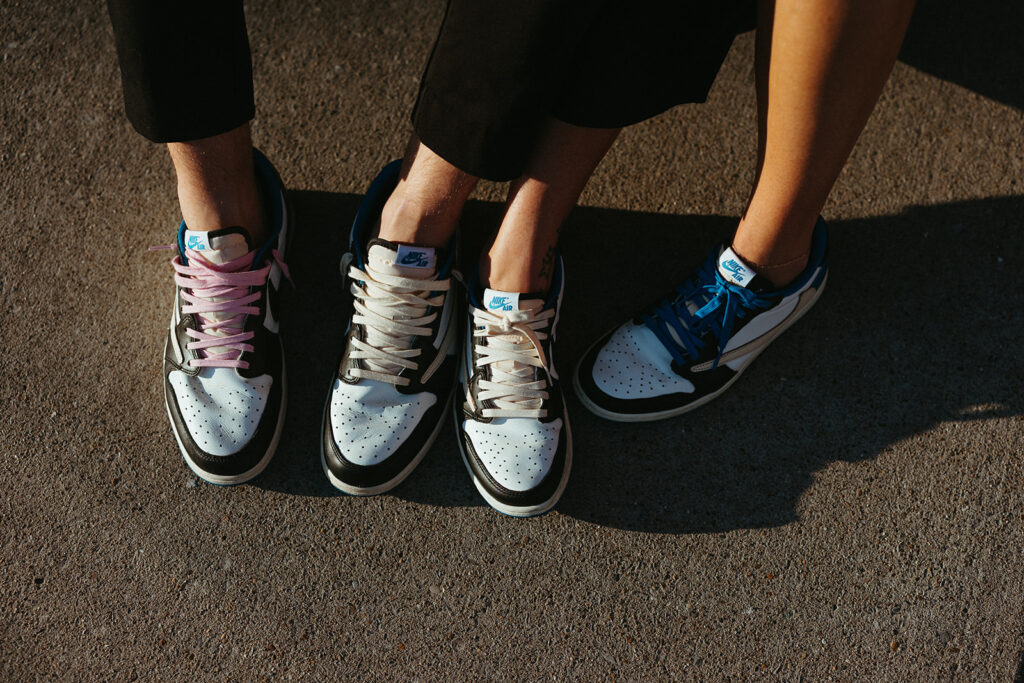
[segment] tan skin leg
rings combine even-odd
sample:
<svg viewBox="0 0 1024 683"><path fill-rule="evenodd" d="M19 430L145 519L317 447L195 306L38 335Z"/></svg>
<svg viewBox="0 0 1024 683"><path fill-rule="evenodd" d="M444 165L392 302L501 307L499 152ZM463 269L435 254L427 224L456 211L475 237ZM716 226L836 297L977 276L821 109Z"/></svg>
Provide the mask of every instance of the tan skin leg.
<svg viewBox="0 0 1024 683"><path fill-rule="evenodd" d="M417 136L413 135L407 147L399 182L383 208L379 236L392 242L437 247L446 245L454 233L462 210L478 180L449 163L420 142Z"/></svg>
<svg viewBox="0 0 1024 683"><path fill-rule="evenodd" d="M756 52L759 134L759 162L752 196L733 241L733 247L744 260L779 287L791 282L806 266L815 221L872 110L892 68L912 13L914 0L760 0Z"/></svg>
<svg viewBox="0 0 1024 683"><path fill-rule="evenodd" d="M575 204L587 180L618 134L618 129L591 129L572 126L549 118L545 125L534 154L522 176L511 183L502 223L489 249L482 255L480 275L483 283L492 288L516 292L544 292L550 287L559 228ZM413 136L407 151L400 182L383 209L379 236L390 241L438 247L446 244L454 233L461 211L478 179L447 163Z"/></svg>
<svg viewBox="0 0 1024 683"><path fill-rule="evenodd" d="M254 249L268 238L259 191L256 182L249 123L229 132L208 138L186 142L168 143L168 149L176 172L179 203L185 224L192 230L209 231L224 227L239 226L247 231Z"/></svg>
<svg viewBox="0 0 1024 683"><path fill-rule="evenodd" d="M494 289L513 292L546 292L551 286L559 230L578 199L589 178L616 138L620 129L581 128L548 118L538 142L537 151L528 163L525 173L511 184L504 217L489 249L481 255L480 268L481 282Z"/></svg>

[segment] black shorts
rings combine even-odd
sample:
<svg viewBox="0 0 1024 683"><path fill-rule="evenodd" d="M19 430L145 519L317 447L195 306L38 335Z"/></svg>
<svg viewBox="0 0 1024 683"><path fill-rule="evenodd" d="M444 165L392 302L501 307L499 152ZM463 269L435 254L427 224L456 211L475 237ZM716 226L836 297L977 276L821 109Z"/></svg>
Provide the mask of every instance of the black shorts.
<svg viewBox="0 0 1024 683"><path fill-rule="evenodd" d="M602 128L617 128L637 123L682 103L703 102L736 35L755 26L756 0L633 0L629 2L587 0L583 2L451 0L424 76L413 116L414 128L425 145L462 170L492 180L508 180L521 174L542 121L547 115L573 125Z"/></svg>
<svg viewBox="0 0 1024 683"><path fill-rule="evenodd" d="M501 181L521 175L542 121L549 116L578 126L612 128L634 124L681 103L703 101L736 34L754 27L755 0L631 0L451 0L425 71L412 122L423 143L457 167L476 176ZM212 136L238 127L254 116L251 62L241 0L155 2L150 0L107 0L115 31L128 117L138 131L155 142L183 141ZM202 109L188 108L187 102L204 101Z"/></svg>

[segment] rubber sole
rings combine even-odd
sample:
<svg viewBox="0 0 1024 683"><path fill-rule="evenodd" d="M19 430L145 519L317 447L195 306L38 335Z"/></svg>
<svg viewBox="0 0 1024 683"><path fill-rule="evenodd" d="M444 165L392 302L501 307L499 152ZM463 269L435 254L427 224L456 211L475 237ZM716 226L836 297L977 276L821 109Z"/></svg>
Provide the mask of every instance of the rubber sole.
<svg viewBox="0 0 1024 683"><path fill-rule="evenodd" d="M669 418L684 414L705 405L718 397L731 387L760 354L769 346L770 342L763 347L752 353L749 359L726 384L717 390L681 407L648 413L618 413L606 410L595 404L583 391L579 379L579 365L573 373L573 387L580 402L592 413L607 420L626 423L637 422L651 422ZM826 273L809 305L784 324L776 328L774 333L776 337L800 320L806 313L812 309L825 289L828 277ZM584 354L584 358L593 349L592 345Z"/></svg>

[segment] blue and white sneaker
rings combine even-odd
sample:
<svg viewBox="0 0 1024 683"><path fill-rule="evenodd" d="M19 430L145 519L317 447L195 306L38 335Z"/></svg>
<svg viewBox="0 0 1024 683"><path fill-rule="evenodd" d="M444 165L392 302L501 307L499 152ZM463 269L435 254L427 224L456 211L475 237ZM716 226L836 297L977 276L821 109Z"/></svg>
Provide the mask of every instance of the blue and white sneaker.
<svg viewBox="0 0 1024 683"><path fill-rule="evenodd" d="M778 335L802 317L819 298L827 281L826 226L820 216L812 237L812 246L807 268L789 285L776 291L729 248L722 247L711 252L697 274L654 307L603 336L582 356L573 381L579 398L588 409L599 416L616 421L651 421L675 416L701 406L722 394Z"/></svg>
<svg viewBox="0 0 1024 683"><path fill-rule="evenodd" d="M566 487L572 463L572 441L568 417L553 358L553 349L563 290L563 268L559 256L550 296L544 297L481 288L475 276L469 287L469 320L460 372L460 387L454 412L462 457L479 492L492 507L505 514L518 517L540 515L554 507Z"/></svg>
<svg viewBox="0 0 1024 683"><path fill-rule="evenodd" d="M455 257L455 238L446 249L398 244L371 237L386 202L398 182L401 161L396 161L384 168L369 188L353 224L349 252L342 258L342 272L352 294L353 308L341 356L324 409L321 444L322 467L331 484L340 490L353 495L376 495L395 487L409 475L427 453L439 433L455 382L458 347L458 297L452 293Z"/></svg>

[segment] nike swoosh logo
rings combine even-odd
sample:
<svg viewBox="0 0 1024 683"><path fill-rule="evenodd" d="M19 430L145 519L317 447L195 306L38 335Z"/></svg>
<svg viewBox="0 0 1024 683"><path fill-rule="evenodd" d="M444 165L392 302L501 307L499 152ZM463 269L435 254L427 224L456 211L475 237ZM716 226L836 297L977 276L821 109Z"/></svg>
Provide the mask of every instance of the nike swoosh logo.
<svg viewBox="0 0 1024 683"><path fill-rule="evenodd" d="M183 359L183 354L177 338L177 327L180 321L179 314L180 316L179 308L180 304L179 293L176 289L175 295L175 299L172 311L172 315L169 338L174 352L176 362L180 363Z"/></svg>
<svg viewBox="0 0 1024 683"><path fill-rule="evenodd" d="M823 283L818 288L808 289L800 294L797 304L790 313L771 329L760 336L723 354L718 360L718 364L722 365L731 361L761 350L765 347L787 328L808 309L822 288ZM716 361L708 361L691 367L691 372L701 372L711 370Z"/></svg>
<svg viewBox="0 0 1024 683"><path fill-rule="evenodd" d="M427 383L432 376L446 359L450 347L456 343L455 334L457 327L456 322L452 313L456 299L449 293L446 297L442 307L441 315L438 327L438 335L432 344L437 351L434 358L424 371L420 379L421 383Z"/></svg>
<svg viewBox="0 0 1024 683"><path fill-rule="evenodd" d="M416 252L410 252L403 257L400 261L400 265L411 265L419 267L427 267L428 261L426 257L422 253Z"/></svg>

